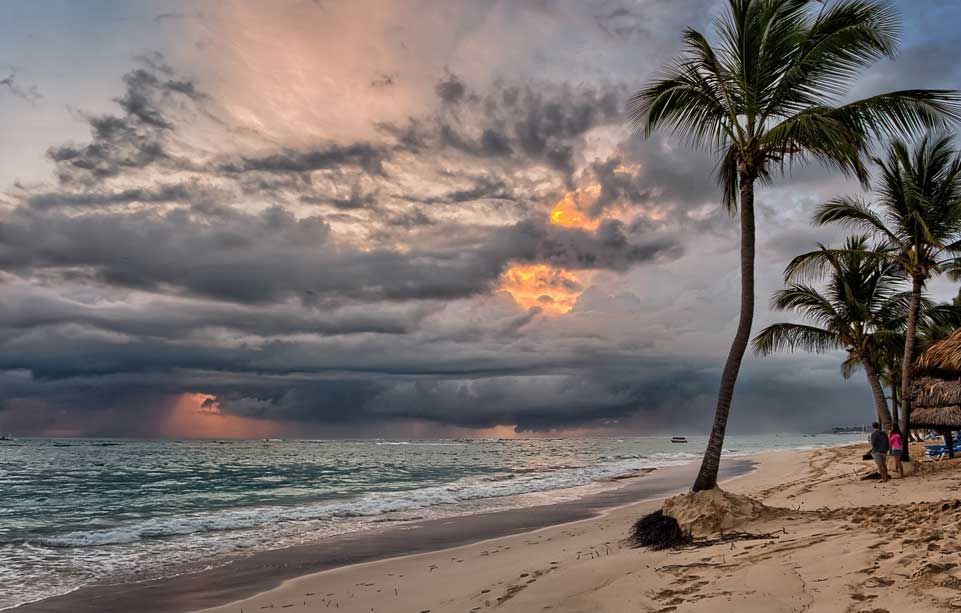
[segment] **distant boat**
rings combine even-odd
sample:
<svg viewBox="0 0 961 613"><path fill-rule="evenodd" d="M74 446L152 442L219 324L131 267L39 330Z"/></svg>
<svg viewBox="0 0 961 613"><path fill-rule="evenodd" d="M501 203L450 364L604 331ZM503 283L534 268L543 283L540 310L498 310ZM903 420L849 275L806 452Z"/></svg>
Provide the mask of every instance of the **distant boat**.
<svg viewBox="0 0 961 613"><path fill-rule="evenodd" d="M686 437L680 436L675 436L671 438L671 442L674 443L688 443L688 441Z"/></svg>
<svg viewBox="0 0 961 613"><path fill-rule="evenodd" d="M17 440L10 434L9 433L1 435L0 436L0 441L13 441Z"/></svg>

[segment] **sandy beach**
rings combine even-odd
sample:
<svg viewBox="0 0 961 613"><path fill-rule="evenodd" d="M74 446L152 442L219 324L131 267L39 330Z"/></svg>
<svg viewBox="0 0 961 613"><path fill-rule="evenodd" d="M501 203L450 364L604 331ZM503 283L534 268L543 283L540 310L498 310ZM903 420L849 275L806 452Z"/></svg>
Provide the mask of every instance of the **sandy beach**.
<svg viewBox="0 0 961 613"><path fill-rule="evenodd" d="M558 611L563 612L612 611L843 611L860 612L956 610L961 607L961 513L959 460L918 462L918 474L884 483L861 479L873 466L861 459L866 444L807 451L785 451L725 461L722 471L723 490L760 500L764 509L733 528L767 537L665 551L638 550L624 542L634 521L689 485L696 464L661 469L622 481L623 487L559 504L388 526L379 531L329 538L307 545L260 553L226 566L157 581L93 586L15 609L19 612L117 611L249 613L262 610L376 612Z"/></svg>
<svg viewBox="0 0 961 613"><path fill-rule="evenodd" d="M265 610L374 612L535 611L572 612L605 611L765 611L846 611L859 612L951 610L961 606L961 545L956 541L961 524L961 502L955 503L961 481L956 461L923 462L918 475L883 483L859 479L870 467L860 459L860 445L812 452L787 452L759 456L757 471L724 483L725 490L749 495L776 509L743 530L772 534L771 538L672 551L655 552L628 547L622 542L635 518L660 506L656 500L620 507L594 518L446 550L345 567L289 580L276 589L204 612L237 613Z"/></svg>

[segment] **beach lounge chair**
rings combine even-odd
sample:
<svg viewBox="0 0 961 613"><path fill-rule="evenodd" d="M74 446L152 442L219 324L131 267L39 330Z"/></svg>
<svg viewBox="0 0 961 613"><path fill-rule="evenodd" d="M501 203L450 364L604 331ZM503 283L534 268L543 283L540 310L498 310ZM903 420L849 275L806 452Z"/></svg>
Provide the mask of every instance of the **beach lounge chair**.
<svg viewBox="0 0 961 613"><path fill-rule="evenodd" d="M927 456L937 461L939 461L948 456L952 450L946 445L926 445L925 447ZM961 453L961 442L953 444L953 453Z"/></svg>

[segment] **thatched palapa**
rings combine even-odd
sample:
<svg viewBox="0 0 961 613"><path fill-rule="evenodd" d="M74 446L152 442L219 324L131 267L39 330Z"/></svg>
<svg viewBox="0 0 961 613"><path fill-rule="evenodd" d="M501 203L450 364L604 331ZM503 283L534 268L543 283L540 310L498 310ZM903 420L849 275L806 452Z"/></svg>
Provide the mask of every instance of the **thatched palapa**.
<svg viewBox="0 0 961 613"><path fill-rule="evenodd" d="M946 407L931 407L914 410L912 410L910 417L911 426L914 428L923 428L937 430L949 429L954 430L961 429L961 406L954 405Z"/></svg>
<svg viewBox="0 0 961 613"><path fill-rule="evenodd" d="M952 380L926 376L917 378L912 384L912 406L917 409L943 407L961 405L961 383L958 379Z"/></svg>
<svg viewBox="0 0 961 613"><path fill-rule="evenodd" d="M935 342L921 354L916 362L917 377L912 384L911 397L913 409L910 416L911 427L943 430L950 429L961 429L961 329L957 329L946 339Z"/></svg>
<svg viewBox="0 0 961 613"><path fill-rule="evenodd" d="M961 377L961 327L953 332L945 339L932 343L928 349L923 352L916 362L916 369L920 372L932 374L940 373L951 374Z"/></svg>

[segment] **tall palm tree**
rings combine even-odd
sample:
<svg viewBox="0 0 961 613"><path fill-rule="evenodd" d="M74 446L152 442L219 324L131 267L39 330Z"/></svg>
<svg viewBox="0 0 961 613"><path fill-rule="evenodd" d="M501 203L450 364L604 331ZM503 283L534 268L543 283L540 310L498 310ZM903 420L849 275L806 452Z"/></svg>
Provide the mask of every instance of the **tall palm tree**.
<svg viewBox="0 0 961 613"><path fill-rule="evenodd" d="M961 251L961 156L953 146L951 136L925 136L912 151L904 141L896 140L891 143L886 158L874 158L880 170L880 181L873 207L858 198L842 197L821 205L815 213L815 224L840 223L875 233L888 247L890 261L896 263L912 284L910 306L907 313L901 374L901 428L907 434L910 421L911 401L909 390L912 381L914 354L923 289L928 279L946 270L957 276L961 271L956 261ZM905 448L904 459L910 459Z"/></svg>
<svg viewBox="0 0 961 613"><path fill-rule="evenodd" d="M845 349L849 357L842 362L842 374L848 379L859 366L864 368L873 396L878 419L886 428L892 421L878 372L881 355L878 337L887 322L885 316L888 312L906 310L908 297L897 289L901 279L894 274L899 271L867 246L868 240L865 236L849 237L843 249L835 251L820 245L819 252L828 263L829 271L822 289L796 282L774 294L772 309L797 311L812 324L778 323L764 328L753 340L755 352L765 355L784 349L820 352Z"/></svg>
<svg viewBox="0 0 961 613"><path fill-rule="evenodd" d="M683 31L684 53L627 102L630 125L648 136L661 128L685 138L692 146L714 150L718 156L718 179L723 191L723 203L731 213L739 213L741 302L738 326L722 373L711 435L693 490L714 488L737 375L750 337L753 320L755 239L754 184L771 181L777 173L799 162L815 160L866 183L868 174L861 159L875 136L899 133L917 134L927 128L944 126L947 120L958 117L959 94L945 90L905 90L882 94L859 101L837 105L859 73L880 58L894 56L900 31L898 17L890 4L879 0L842 0L819 2L808 0L729 0L726 12L717 19L715 42L693 28Z"/></svg>

